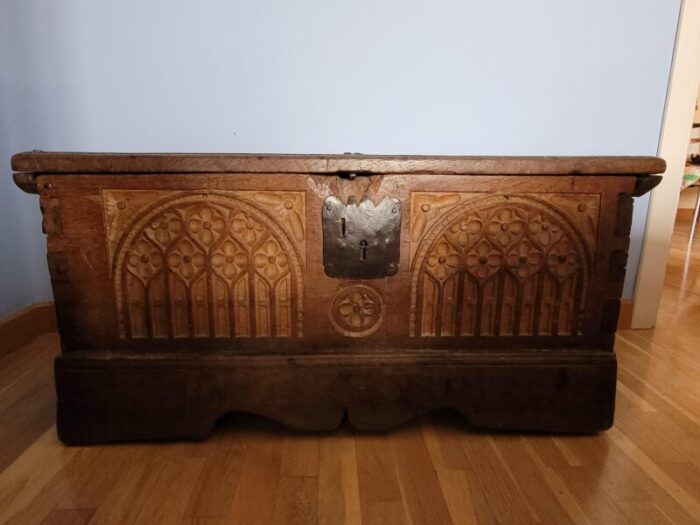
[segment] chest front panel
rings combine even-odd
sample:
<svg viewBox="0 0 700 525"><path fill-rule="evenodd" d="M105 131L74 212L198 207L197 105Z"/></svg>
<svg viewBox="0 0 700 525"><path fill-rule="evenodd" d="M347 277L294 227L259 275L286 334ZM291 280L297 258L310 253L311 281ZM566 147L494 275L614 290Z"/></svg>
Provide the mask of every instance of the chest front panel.
<svg viewBox="0 0 700 525"><path fill-rule="evenodd" d="M49 238L49 258L65 350L138 349L195 351L222 350L242 353L361 352L365 348L524 348L589 347L605 348L610 330L604 326L606 305L619 287L626 256L629 207L619 197L632 190L633 176L460 176L380 174L348 181L334 175L270 174L67 175L42 177L40 186ZM360 215L333 215L338 224L337 245L343 244L340 260L353 257L351 278L329 270L331 223L323 221L328 202L339 203L339 209L367 208L361 235L349 230ZM377 278L377 258L392 256ZM390 219L375 220L381 211Z"/></svg>

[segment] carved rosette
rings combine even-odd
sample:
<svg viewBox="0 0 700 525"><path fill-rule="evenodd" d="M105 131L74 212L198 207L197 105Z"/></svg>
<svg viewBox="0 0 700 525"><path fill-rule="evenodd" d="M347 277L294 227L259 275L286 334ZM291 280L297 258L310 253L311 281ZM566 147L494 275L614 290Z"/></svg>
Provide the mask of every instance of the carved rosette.
<svg viewBox="0 0 700 525"><path fill-rule="evenodd" d="M122 192L119 196L109 195L104 198L125 204L111 209L135 216L130 223L123 217L113 215L107 225L121 225L121 232L108 231L108 239L114 239L113 271L121 337L139 338L244 337L302 337L303 262L300 247L305 239L303 193L251 192L194 195L172 192ZM129 198L139 206L128 207Z"/></svg>
<svg viewBox="0 0 700 525"><path fill-rule="evenodd" d="M412 266L411 336L535 335L574 335L581 332L581 321L591 263L591 254L583 234L567 217L568 213L586 211L586 207L579 206L565 211L531 195L506 196L502 195L462 199L462 194L437 195L428 193L428 197L413 197L412 213L425 216L423 221L413 217L412 228L418 228L410 233L412 240L417 240ZM442 214L428 218L435 202L445 204ZM583 200L590 201L590 195L585 195Z"/></svg>
<svg viewBox="0 0 700 525"><path fill-rule="evenodd" d="M380 327L384 314L383 302L378 292L365 285L353 285L339 290L333 300L329 313L330 320L334 328L343 335L350 337L362 337L372 334Z"/></svg>

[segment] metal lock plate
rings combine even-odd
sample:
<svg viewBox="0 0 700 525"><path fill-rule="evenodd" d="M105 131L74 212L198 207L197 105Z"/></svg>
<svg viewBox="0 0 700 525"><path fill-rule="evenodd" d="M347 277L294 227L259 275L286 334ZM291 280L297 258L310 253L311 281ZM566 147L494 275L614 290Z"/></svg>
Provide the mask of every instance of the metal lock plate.
<svg viewBox="0 0 700 525"><path fill-rule="evenodd" d="M363 198L358 205L352 196L345 205L338 197L331 196L325 200L322 213L324 271L329 277L364 279L379 278L394 275L398 272L400 252L401 203L398 199L386 197L377 207L369 198Z"/></svg>

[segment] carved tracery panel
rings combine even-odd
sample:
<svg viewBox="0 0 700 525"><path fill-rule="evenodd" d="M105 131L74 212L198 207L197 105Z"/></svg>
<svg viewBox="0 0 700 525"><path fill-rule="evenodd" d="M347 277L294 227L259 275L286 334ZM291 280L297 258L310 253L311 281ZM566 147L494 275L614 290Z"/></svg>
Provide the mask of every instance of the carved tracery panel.
<svg viewBox="0 0 700 525"><path fill-rule="evenodd" d="M411 336L577 335L581 332L587 291L597 230L599 195L582 195L568 206L566 200L559 200L553 205L543 194L482 196L472 193L416 193L412 195L411 218L412 287L411 304Z"/></svg>
<svg viewBox="0 0 700 525"><path fill-rule="evenodd" d="M228 192L187 195L174 192L124 191L104 191L107 236L110 247L121 338L302 337L303 257L305 239L304 214L304 195L300 192Z"/></svg>

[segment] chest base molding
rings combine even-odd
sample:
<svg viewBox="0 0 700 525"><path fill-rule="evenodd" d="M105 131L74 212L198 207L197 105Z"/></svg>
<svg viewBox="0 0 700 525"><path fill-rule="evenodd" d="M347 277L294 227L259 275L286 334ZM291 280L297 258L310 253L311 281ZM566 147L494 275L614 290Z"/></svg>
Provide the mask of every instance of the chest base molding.
<svg viewBox="0 0 700 525"><path fill-rule="evenodd" d="M230 412L243 411L265 416L300 431L323 431L338 428L345 418L357 429L386 430L437 408L452 408L463 414L471 427L483 429L573 433L587 433L608 429L613 423L616 369L614 353L584 351L511 354L437 352L318 356L207 356L196 358L184 355L134 357L75 355L58 357L55 365L58 399L58 429L60 440L73 445L131 440L207 439L214 431L218 418Z"/></svg>

